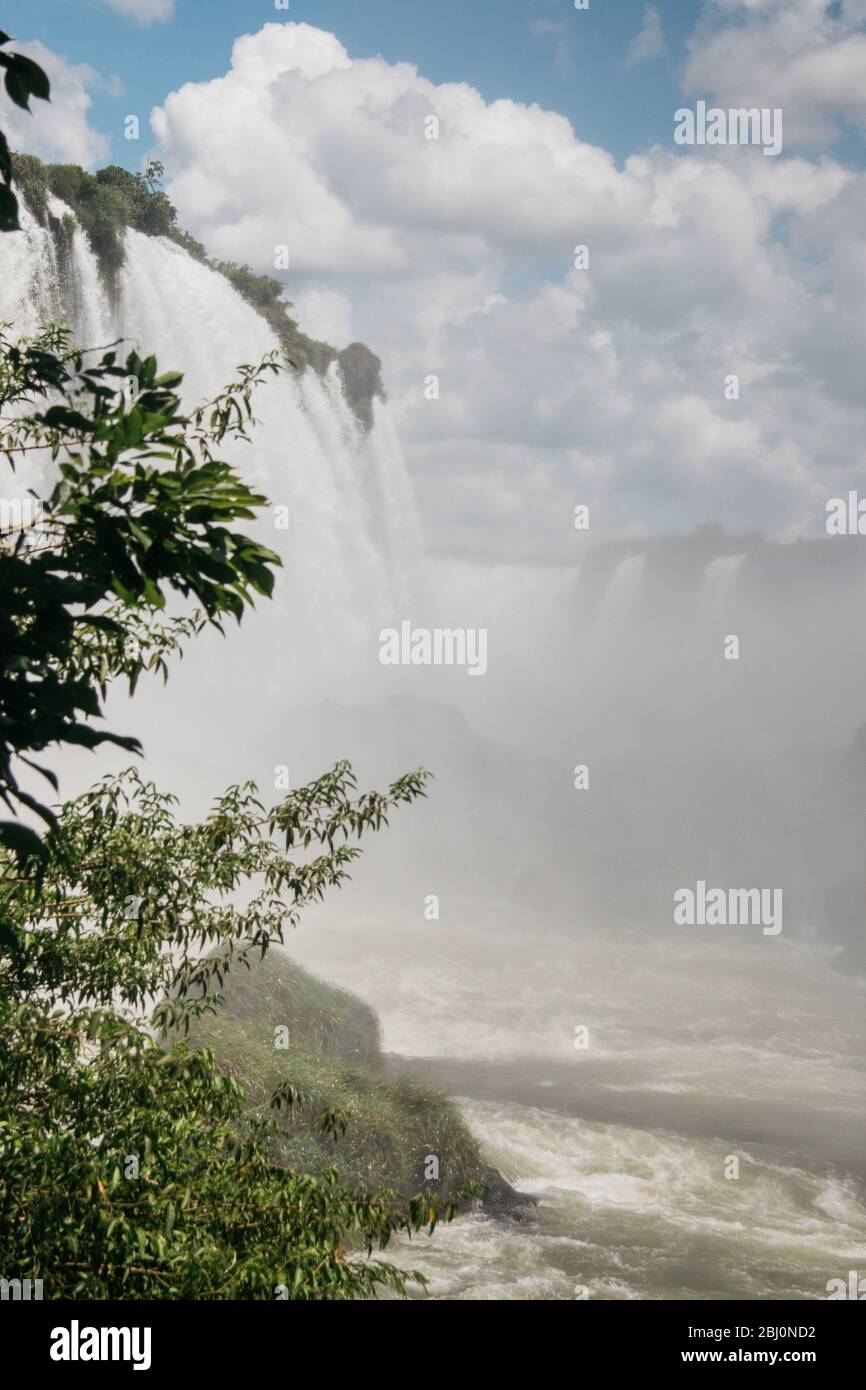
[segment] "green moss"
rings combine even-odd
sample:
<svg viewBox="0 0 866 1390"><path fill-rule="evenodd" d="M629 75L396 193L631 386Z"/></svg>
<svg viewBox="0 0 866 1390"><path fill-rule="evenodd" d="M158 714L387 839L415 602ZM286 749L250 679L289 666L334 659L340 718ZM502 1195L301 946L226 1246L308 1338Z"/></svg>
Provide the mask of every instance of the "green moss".
<svg viewBox="0 0 866 1390"><path fill-rule="evenodd" d="M379 1022L375 1012L356 996L318 979L275 948L248 968L242 965L233 967L226 977L221 992L223 1000L218 1018L222 1021L233 1020L256 1026L251 1038L257 1037L273 1049L275 1028L288 1028L292 1045L312 1054L375 1066L381 1061Z"/></svg>
<svg viewBox="0 0 866 1390"><path fill-rule="evenodd" d="M477 1145L450 1099L409 1079L385 1080L368 1068L347 1065L328 1056L294 1047L278 1051L272 1034L256 1022L216 1016L196 1029L194 1043L212 1047L220 1065L246 1083L251 1107L267 1107L274 1092L288 1081L297 1091L300 1100L286 1112L278 1158L289 1167L318 1175L333 1167L345 1184L374 1191L389 1187L408 1196L426 1188L447 1197L470 1182L483 1183L488 1172ZM345 1131L334 1137L316 1126L325 1111L338 1111L345 1121ZM427 1181L424 1173L431 1155L439 1162L439 1181Z"/></svg>
<svg viewBox="0 0 866 1390"><path fill-rule="evenodd" d="M200 1019L190 1034L194 1046L211 1046L221 1067L246 1083L250 1108L267 1107L275 1090L289 1082L299 1097L297 1103L286 1110L277 1158L290 1167L317 1175L332 1167L349 1186L375 1191L390 1188L407 1196L426 1190L448 1198L474 1184L487 1190L493 1205L506 1205L515 1196L497 1173L488 1166L454 1102L441 1093L408 1077L385 1079L380 1073L380 1034L377 1016L362 1000L313 976L273 948L248 971L234 967L226 978L220 1012ZM337 1111L345 1123L345 1131L336 1135L323 1131L317 1121L327 1111ZM288 1048L278 1048L276 1028L288 1028ZM426 1176L433 1171L432 1158L438 1162L438 1178Z"/></svg>

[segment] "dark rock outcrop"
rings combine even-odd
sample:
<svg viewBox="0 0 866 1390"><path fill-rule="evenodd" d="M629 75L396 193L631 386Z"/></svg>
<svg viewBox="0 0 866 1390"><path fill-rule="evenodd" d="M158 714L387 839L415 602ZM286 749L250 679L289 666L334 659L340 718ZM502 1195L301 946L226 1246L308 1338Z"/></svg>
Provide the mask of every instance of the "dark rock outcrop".
<svg viewBox="0 0 866 1390"><path fill-rule="evenodd" d="M355 341L337 355L345 396L361 425L368 430L373 426L373 398L384 399L384 390L381 375L381 360L363 343Z"/></svg>

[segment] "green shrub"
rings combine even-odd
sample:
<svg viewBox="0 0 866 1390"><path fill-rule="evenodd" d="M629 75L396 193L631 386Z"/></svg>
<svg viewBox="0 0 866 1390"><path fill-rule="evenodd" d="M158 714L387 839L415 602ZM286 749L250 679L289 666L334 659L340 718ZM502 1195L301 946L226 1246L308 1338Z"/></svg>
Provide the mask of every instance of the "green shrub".
<svg viewBox="0 0 866 1390"><path fill-rule="evenodd" d="M250 1111L264 1111L272 1094L288 1082L297 1094L296 1103L286 1112L274 1157L287 1167L319 1176L332 1168L344 1185L371 1193L390 1188L406 1196L426 1190L446 1200L486 1189L494 1205L509 1205L516 1195L486 1161L454 1102L440 1092L409 1077L387 1078L381 1075L380 1026L375 1012L361 999L310 974L280 951L273 949L246 969L235 969L225 978L219 1012L198 1018L189 1032L193 1046L212 1049L219 1067L244 1085ZM426 1176L430 1157L438 1161L439 1179ZM288 1047L277 1046L279 1028L288 1029ZM322 1127L322 1115L336 1116L336 1124Z"/></svg>
<svg viewBox="0 0 866 1390"><path fill-rule="evenodd" d="M344 1186L374 1192L392 1188L406 1197L426 1189L445 1199L467 1190L471 1183L485 1188L491 1173L453 1100L409 1078L385 1079L370 1068L345 1063L323 1052L312 1051L299 1044L282 1051L275 1046L273 1027L258 1021L233 1018L221 1013L198 1020L190 1034L192 1045L212 1048L218 1067L244 1084L250 1109L264 1113L273 1092L289 1082L299 1097L282 1122L284 1137L276 1147L275 1157L287 1167L318 1176L332 1168ZM340 1118L340 1132L330 1133L319 1122L330 1111ZM428 1157L438 1159L439 1180L427 1180L425 1173ZM290 1043L296 1032L289 1023Z"/></svg>
<svg viewBox="0 0 866 1390"><path fill-rule="evenodd" d="M377 1067L381 1061L379 1022L373 1009L354 995L318 979L275 949L249 967L233 970L224 983L219 1017L257 1025L258 1035L273 1045L274 1028L289 1027L292 1044L310 1053Z"/></svg>

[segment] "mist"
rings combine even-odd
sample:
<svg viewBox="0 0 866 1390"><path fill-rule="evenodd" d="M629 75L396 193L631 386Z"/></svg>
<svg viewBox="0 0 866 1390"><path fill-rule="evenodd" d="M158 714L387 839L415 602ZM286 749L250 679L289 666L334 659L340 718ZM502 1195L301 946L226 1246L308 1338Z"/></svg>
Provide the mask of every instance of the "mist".
<svg viewBox="0 0 866 1390"><path fill-rule="evenodd" d="M471 1215L438 1236L426 1269L441 1297L569 1297L575 1281L599 1297L814 1297L847 1262L865 1259L863 1093L866 860L866 569L858 536L778 542L705 524L687 534L596 539L595 518L574 536L570 563L424 553L411 484L387 404L375 399L370 431L357 420L334 372L275 380L256 396L254 443L226 453L273 503L254 531L284 559L274 596L224 638L210 631L172 669L167 687L146 679L132 702L117 688L108 702L108 725L143 740L144 771L196 818L228 784L254 778L266 802L349 758L362 786L381 786L418 765L434 773L425 802L400 812L367 849L345 890L306 915L286 950L378 1011L387 1051L464 1098L469 1119L511 1181L543 1201L530 1234ZM118 295L107 295L83 233L75 232L70 265L60 266L50 235L30 221L0 290L0 315L27 330L65 310L80 342L108 343L120 336L183 372L189 405L213 395L236 368L277 347L272 331L226 281L167 242L130 231ZM485 632L486 666L381 663L382 633L406 623L425 631ZM704 888L780 893L780 931L769 935L759 922L677 924L675 894ZM707 1175L733 1153L750 1172L741 1203ZM92 757L63 755L62 794L82 791L94 777ZM482 1289L466 1262L495 1269ZM129 756L111 752L99 764L124 766ZM618 1271L599 1250L618 1250ZM578 1250L590 1229L589 1263Z"/></svg>

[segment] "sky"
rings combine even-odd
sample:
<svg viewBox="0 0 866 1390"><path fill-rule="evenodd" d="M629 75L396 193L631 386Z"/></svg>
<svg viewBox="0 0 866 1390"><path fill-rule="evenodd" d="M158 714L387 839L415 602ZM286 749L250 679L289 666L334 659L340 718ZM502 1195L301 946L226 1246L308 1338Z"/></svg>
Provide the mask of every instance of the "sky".
<svg viewBox="0 0 866 1390"><path fill-rule="evenodd" d="M150 154L161 158L181 223L215 253L281 276L305 330L341 345L360 337L377 351L428 532L442 549L555 558L572 553L574 505L589 505L592 524L609 536L679 532L708 520L785 539L823 533L827 499L858 485L864 433L861 375L866 281L866 0L594 0L582 11L570 0L337 0L333 3L230 3L219 0L6 0L2 25L49 70L55 91L51 112L2 112L13 145L51 159L139 168ZM778 154L759 144L677 144L674 112L699 103L783 112ZM289 271L274 272L280 247L289 249ZM130 115L138 118L139 139L125 139Z"/></svg>
<svg viewBox="0 0 866 1390"><path fill-rule="evenodd" d="M333 32L353 56L414 63L433 83L467 82L489 101L504 97L561 111L592 142L602 141L621 158L649 140L667 136L676 87L675 64L682 59L686 30L681 21L694 7L689 0L660 0L653 11L668 23L668 39L656 47L658 59L624 67L632 46L644 27L644 0L590 0L590 11L578 12L564 0L439 0L434 4L400 0L293 0L281 11L269 0L152 0L15 0L4 7L4 25L18 37L35 37L76 63L88 63L106 78L118 77L124 91L94 90L91 120L111 142L110 159L135 168L139 154L122 137L122 116L133 110L144 116L183 82L206 80L226 70L235 38L271 22L300 22ZM611 88L627 82L627 98L611 103Z"/></svg>

